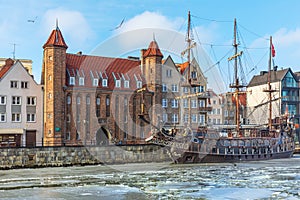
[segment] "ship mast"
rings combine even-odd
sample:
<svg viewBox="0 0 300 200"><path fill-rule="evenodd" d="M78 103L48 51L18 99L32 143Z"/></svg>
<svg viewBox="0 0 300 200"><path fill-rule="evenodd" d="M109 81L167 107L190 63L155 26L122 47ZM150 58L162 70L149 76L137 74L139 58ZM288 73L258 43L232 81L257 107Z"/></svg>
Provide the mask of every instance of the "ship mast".
<svg viewBox="0 0 300 200"><path fill-rule="evenodd" d="M239 44L237 42L237 26L236 19L234 19L234 37L233 46L235 50L235 54L229 58L228 57L228 61L230 61L234 59L234 83L232 84L230 84L230 88L234 88L235 90L234 94L235 98L236 108L235 116L237 128L237 132L239 133L240 127L240 122L239 103L239 98L240 88L245 87L239 84L238 71L238 57L241 56L243 52L242 51L238 53L238 46Z"/></svg>
<svg viewBox="0 0 300 200"><path fill-rule="evenodd" d="M269 117L268 122L269 132L272 128L272 93L276 91L275 89L272 89L271 82L271 65L272 61L271 63L272 57L272 36L270 36L270 43L269 52L270 50L269 54L268 71L267 86L268 88L264 90L263 91L268 93L269 103Z"/></svg>

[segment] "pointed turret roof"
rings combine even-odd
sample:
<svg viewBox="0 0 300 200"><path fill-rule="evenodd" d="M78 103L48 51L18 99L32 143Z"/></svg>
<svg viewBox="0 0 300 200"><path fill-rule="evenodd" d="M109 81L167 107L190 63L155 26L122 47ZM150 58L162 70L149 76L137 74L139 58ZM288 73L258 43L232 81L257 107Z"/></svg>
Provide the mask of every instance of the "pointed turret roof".
<svg viewBox="0 0 300 200"><path fill-rule="evenodd" d="M56 29L53 30L50 35L47 41L43 46L43 48L47 47L48 46L56 46L61 47L68 48L67 44L65 42L61 32L57 24L56 25Z"/></svg>
<svg viewBox="0 0 300 200"><path fill-rule="evenodd" d="M155 42L155 38L149 45L148 49L145 51L143 56L145 57L152 56L158 56L163 57L163 55L160 50L156 41Z"/></svg>

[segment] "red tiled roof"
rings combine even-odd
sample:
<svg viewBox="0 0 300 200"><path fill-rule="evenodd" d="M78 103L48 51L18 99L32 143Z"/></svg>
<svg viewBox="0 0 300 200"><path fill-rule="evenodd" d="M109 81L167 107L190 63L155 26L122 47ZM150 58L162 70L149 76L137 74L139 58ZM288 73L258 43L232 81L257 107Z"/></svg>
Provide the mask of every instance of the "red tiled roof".
<svg viewBox="0 0 300 200"><path fill-rule="evenodd" d="M5 65L1 68L0 73L0 80L2 78L11 67L12 66L13 66L14 62L15 61L10 58L5 61Z"/></svg>
<svg viewBox="0 0 300 200"><path fill-rule="evenodd" d="M158 56L163 57L163 55L160 50L156 41L154 39L149 45L148 49L144 52L143 56L145 57L152 56Z"/></svg>
<svg viewBox="0 0 300 200"><path fill-rule="evenodd" d="M180 67L180 73L183 74L185 70L186 70L188 66L188 62L184 62L184 63L177 64L178 67Z"/></svg>
<svg viewBox="0 0 300 200"><path fill-rule="evenodd" d="M69 87L69 76L73 76L76 77L85 75L85 82L84 86L78 86L78 81L76 78L76 87L95 87L92 82L93 78L99 78L99 87L103 89L107 89L112 90L115 88L115 79L113 73L117 79L122 79L121 88L119 89L126 90L123 83L122 74L123 74L125 79L130 79L130 89L136 89L136 82L135 77L141 77L140 61L133 60L129 59L117 58L113 58L97 56L84 55L72 54L67 53L66 63L67 71L68 71L67 76L66 83ZM108 79L108 87L102 87L101 80L100 76Z"/></svg>
<svg viewBox="0 0 300 200"><path fill-rule="evenodd" d="M43 48L47 47L48 46L57 46L61 47L68 48L68 47L65 42L61 32L59 28L57 27L56 29L52 31L48 39L44 45L43 44Z"/></svg>

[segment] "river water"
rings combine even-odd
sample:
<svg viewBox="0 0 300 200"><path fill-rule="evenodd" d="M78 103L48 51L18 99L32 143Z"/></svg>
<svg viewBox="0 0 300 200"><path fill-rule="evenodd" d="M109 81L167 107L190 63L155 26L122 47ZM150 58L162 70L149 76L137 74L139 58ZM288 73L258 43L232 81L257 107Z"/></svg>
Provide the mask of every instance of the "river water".
<svg viewBox="0 0 300 200"><path fill-rule="evenodd" d="M114 165L83 166L50 168L5 170L0 172L0 199L88 199L118 200L123 199L127 200L140 199L226 199L234 200L247 199L300 199L300 155L295 155L290 159L286 159L241 163L175 165L166 163L157 163Z"/></svg>

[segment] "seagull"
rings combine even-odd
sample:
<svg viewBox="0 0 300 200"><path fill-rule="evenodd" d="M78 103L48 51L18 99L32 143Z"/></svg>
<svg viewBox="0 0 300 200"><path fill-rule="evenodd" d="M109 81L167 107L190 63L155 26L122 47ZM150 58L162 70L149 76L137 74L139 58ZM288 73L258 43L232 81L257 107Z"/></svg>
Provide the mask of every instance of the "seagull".
<svg viewBox="0 0 300 200"><path fill-rule="evenodd" d="M34 22L36 21L37 17L37 16L33 19L28 19L27 22L35 23Z"/></svg>
<svg viewBox="0 0 300 200"><path fill-rule="evenodd" d="M125 18L123 18L123 19L119 25L113 29L110 30L110 31L118 29L121 27L125 20Z"/></svg>

